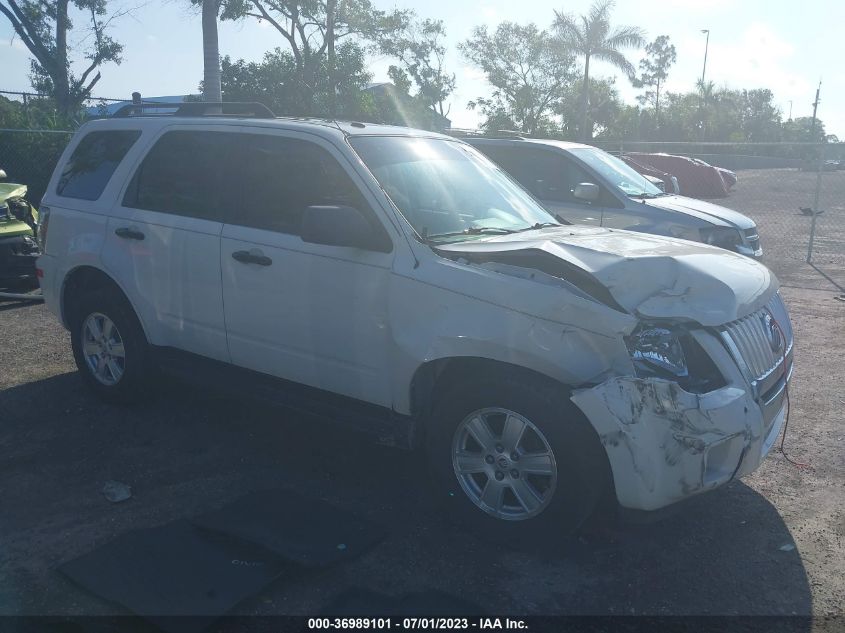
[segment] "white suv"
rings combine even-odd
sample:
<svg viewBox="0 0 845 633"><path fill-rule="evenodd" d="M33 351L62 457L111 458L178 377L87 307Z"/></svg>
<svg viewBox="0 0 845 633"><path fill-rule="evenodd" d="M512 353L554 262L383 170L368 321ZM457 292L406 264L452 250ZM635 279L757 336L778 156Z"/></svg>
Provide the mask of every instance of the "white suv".
<svg viewBox="0 0 845 633"><path fill-rule="evenodd" d="M104 398L127 400L143 394L159 365L230 382L301 411L314 412L371 430L383 440L426 450L441 498L461 518L518 538L534 538L538 531L571 532L609 497L625 509L654 510L749 473L763 461L784 422L792 356L792 329L773 274L751 259L700 243L611 229L561 224L493 163L461 140L420 131L366 124L272 118L246 106L224 116L203 116L203 105L191 104L168 116L129 112L83 125L65 151L43 200L38 267L46 303L71 332L74 355L85 382Z"/></svg>

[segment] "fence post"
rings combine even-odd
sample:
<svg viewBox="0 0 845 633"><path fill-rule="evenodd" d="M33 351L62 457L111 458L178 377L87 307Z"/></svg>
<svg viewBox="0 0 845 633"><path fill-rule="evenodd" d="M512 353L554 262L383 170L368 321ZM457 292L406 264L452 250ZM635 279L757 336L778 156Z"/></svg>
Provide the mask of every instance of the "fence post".
<svg viewBox="0 0 845 633"><path fill-rule="evenodd" d="M819 146L818 151L817 172L817 176L813 203L811 208L812 214L807 256L806 262L811 264L813 251L816 223L817 217L819 212L818 208L823 171L825 151L824 152L825 145L823 141Z"/></svg>

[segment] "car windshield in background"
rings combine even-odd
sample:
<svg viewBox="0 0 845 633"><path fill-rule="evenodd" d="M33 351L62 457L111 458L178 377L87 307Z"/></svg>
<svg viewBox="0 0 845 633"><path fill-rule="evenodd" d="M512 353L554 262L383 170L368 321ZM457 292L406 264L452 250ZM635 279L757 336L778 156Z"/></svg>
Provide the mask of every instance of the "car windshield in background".
<svg viewBox="0 0 845 633"><path fill-rule="evenodd" d="M470 147L456 141L407 137L355 137L350 143L398 208L418 233L425 238L436 241L521 231L559 223L532 198L500 170Z"/></svg>
<svg viewBox="0 0 845 633"><path fill-rule="evenodd" d="M603 178L620 189L625 194L632 197L653 197L665 194L661 190L636 171L621 160L602 150L594 148L578 148L570 150L572 154L601 174Z"/></svg>

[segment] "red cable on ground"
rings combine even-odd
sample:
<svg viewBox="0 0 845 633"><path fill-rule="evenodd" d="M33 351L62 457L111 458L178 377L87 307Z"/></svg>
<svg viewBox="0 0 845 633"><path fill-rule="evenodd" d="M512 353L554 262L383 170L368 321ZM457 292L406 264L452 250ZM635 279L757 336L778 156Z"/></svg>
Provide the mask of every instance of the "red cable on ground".
<svg viewBox="0 0 845 633"><path fill-rule="evenodd" d="M797 461L789 457L785 450L784 446L787 433L790 410L791 410L787 376L786 357L786 346L787 340L781 327L772 314L772 321L777 328L783 341L782 361L786 409L783 432L781 437L780 450L784 458L790 463L799 468L811 469L810 464Z"/></svg>

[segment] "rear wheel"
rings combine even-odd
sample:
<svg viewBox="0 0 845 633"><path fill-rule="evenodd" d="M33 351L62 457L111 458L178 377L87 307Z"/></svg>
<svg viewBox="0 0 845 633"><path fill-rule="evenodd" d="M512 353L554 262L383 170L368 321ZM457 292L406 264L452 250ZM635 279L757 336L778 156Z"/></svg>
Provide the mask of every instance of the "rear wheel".
<svg viewBox="0 0 845 633"><path fill-rule="evenodd" d="M567 397L563 387L530 377L518 376L477 381L454 388L441 395L434 407L427 437L427 450L438 495L451 517L459 523L495 540L520 545L548 536L563 537L573 534L591 515L610 483L605 453L592 427Z"/></svg>
<svg viewBox="0 0 845 633"><path fill-rule="evenodd" d="M88 293L79 298L73 307L70 317L71 338L75 361L84 381L98 396L107 401L124 402L136 401L144 395L150 377L149 346L137 317L128 302L113 290L99 289Z"/></svg>

